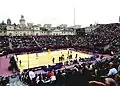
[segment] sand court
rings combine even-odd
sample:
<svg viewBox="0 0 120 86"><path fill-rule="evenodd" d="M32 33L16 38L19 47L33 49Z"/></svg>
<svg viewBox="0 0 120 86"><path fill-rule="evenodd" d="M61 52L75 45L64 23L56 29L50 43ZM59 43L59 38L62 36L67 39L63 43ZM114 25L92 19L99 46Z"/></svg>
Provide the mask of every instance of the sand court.
<svg viewBox="0 0 120 86"><path fill-rule="evenodd" d="M28 67L31 68L46 65L44 66L53 65L52 59L54 56L55 60L55 63L58 63L59 61L59 57L63 55L64 55L65 60L62 62L69 60L67 58L68 54L68 50L57 50L57 51L43 52L35 54L37 53L28 54L20 55L16 56L18 57L18 62L17 63L18 67L20 70L21 71L25 70L23 69L28 69ZM74 60L77 53L79 55L76 57L86 58L93 56L92 55L79 52L73 51L72 51L71 55L72 53L72 57ZM21 66L20 63L20 59L21 61Z"/></svg>

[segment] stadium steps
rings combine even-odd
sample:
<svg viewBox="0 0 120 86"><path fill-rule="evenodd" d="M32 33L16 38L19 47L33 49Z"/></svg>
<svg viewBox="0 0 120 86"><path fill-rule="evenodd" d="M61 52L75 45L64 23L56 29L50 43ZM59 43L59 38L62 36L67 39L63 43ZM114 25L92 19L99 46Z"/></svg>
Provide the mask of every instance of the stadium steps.
<svg viewBox="0 0 120 86"><path fill-rule="evenodd" d="M10 86L29 86L25 84L19 80L19 76L14 76L16 77L10 77L9 80Z"/></svg>
<svg viewBox="0 0 120 86"><path fill-rule="evenodd" d="M20 81L16 81L18 82L15 82L9 85L12 86L29 86L27 85L26 85Z"/></svg>
<svg viewBox="0 0 120 86"><path fill-rule="evenodd" d="M34 37L32 37L37 46L40 47L39 43L38 43Z"/></svg>
<svg viewBox="0 0 120 86"><path fill-rule="evenodd" d="M13 49L11 41L13 40L10 38L8 38L9 44L9 48L12 50Z"/></svg>

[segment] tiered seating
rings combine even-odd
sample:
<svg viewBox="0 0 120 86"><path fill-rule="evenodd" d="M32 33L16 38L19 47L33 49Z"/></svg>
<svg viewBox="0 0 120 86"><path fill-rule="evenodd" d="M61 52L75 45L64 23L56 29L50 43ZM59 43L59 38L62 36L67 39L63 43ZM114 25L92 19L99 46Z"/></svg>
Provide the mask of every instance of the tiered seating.
<svg viewBox="0 0 120 86"><path fill-rule="evenodd" d="M24 36L19 36L17 37L16 35L15 37L11 37L11 41L13 46L13 48L25 48L36 47L37 46L32 37L31 36L27 36L23 37Z"/></svg>
<svg viewBox="0 0 120 86"><path fill-rule="evenodd" d="M95 59L93 63L85 62L84 64L80 59L80 63L82 64L77 64L75 63L74 67L67 68L59 70L54 69L53 65L48 67L50 68L44 67L40 69L44 69L45 71L46 72L42 71L36 73L38 74L35 73L33 69L29 69L28 71L24 71L21 76L22 76L22 80L27 83L30 84L34 85L36 84L38 86L45 86L43 85L50 86L48 85L57 86L91 86L91 84L96 84L98 85L93 85L95 86L99 86L98 84L105 84L103 85L99 85L101 86L105 86L109 84L111 83L109 83L104 81L105 79L108 80L106 79L111 79L113 80L115 84L119 83L118 79L119 80L120 79L119 75L120 77L120 70L118 68L120 67L119 62L120 64L120 59L119 61L115 59L119 59L119 57L113 58L109 58L105 60L105 58L104 57L99 60L100 61L95 61ZM30 71L33 71L36 75L36 76L35 80L38 80L36 81L34 81L34 79L29 81L29 78L26 77L26 75L27 77ZM115 68L118 72L114 75L112 76L110 76L108 75L110 71L109 70L113 68ZM57 77L53 79L56 79L54 80L53 80L51 76ZM93 59L91 58L90 58L91 60ZM45 70L46 68L48 70ZM116 86L117 86L117 85L113 85ZM86 61L85 59L84 61ZM112 77L114 76L114 78ZM32 84L31 82L32 80ZM73 63L74 65L74 62ZM38 77L40 78L37 78Z"/></svg>
<svg viewBox="0 0 120 86"><path fill-rule="evenodd" d="M8 41L8 37L2 36L4 37L0 37L0 47L1 49L0 50L4 50L4 49L8 48L9 42Z"/></svg>
<svg viewBox="0 0 120 86"><path fill-rule="evenodd" d="M84 37L74 36L36 36L35 35L34 40L32 36L28 36L22 37L23 36L5 37L0 37L0 45L2 49L4 49L8 48L9 42L8 38L12 39L10 41L12 44L13 51L14 49L18 49L27 48L25 49L33 48L33 49L37 47L38 48L42 48L46 47L48 48L52 46L52 48L60 47L64 46L65 47L70 47L86 49L93 50L98 50L102 48L107 45L111 45L109 49L110 51L114 51L115 55L114 58L103 58L102 56L98 58L96 57L95 59L97 60L90 62L92 61L90 60L94 58L84 59L80 59L79 61L76 60L68 62L72 64L68 64L73 67L71 67L67 69L66 68L59 70L57 70L60 64L57 64L53 66L49 66L48 68L44 66L42 67L38 67L28 70L24 71L20 76L22 76L22 81L33 85L31 86L35 86L35 84L38 86L44 86L42 85L51 86L89 86L89 81L93 81L92 80L101 82L105 85L106 84L110 86L108 82L104 82L105 77L109 77L110 79L106 79L108 80L112 79L113 78L115 80L110 80L115 84L115 83L119 83L120 77L120 60L118 52L120 53L119 42L120 44L120 24L118 23L116 23L112 24L100 24L99 27L92 32L88 34L87 33ZM42 70L40 69L44 70L44 72L36 74L36 75L37 76L30 80L28 76L30 71L34 71L33 72L37 70ZM114 72L110 73L110 71L108 71L112 69L114 69ZM91 85L91 83L98 84L98 82L90 82ZM54 80L53 80L51 76L54 76ZM65 67L65 65L62 66ZM113 85L116 86L118 86L117 85ZM102 86L104 85L99 85Z"/></svg>
<svg viewBox="0 0 120 86"><path fill-rule="evenodd" d="M118 40L116 41L120 40L120 24L118 23L115 23L111 24L100 24L98 28L95 29L92 33L84 35L86 36L84 38L83 36L83 41L81 44L81 40L80 38L77 44L79 44L79 46L87 46L88 48L97 49L95 48L99 49L102 48L107 45L111 43L115 40Z"/></svg>

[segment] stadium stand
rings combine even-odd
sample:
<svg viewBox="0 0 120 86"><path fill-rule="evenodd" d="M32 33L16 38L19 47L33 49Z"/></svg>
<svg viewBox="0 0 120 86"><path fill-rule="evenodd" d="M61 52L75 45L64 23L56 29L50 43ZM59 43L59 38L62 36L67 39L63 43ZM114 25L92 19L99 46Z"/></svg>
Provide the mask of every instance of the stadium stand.
<svg viewBox="0 0 120 86"><path fill-rule="evenodd" d="M96 52L103 55L101 55L89 58L89 60L87 59L81 59L80 57L79 61L73 60L69 62L71 62L70 66L69 64L64 65L59 63L53 66L37 68L29 69L30 70L25 70L21 73L18 73L17 75L22 83L24 83L30 86L120 86L120 37L120 24L118 23L113 23L111 24L99 24L99 27L97 28L92 32L83 36L56 36L19 36L9 37L11 36L0 37L0 41L1 51L4 51L3 55L10 53L16 53L18 54L24 52L40 52L45 51L44 48L48 49L50 48L51 49L74 48L77 50L89 52ZM9 82L9 81L8 77L1 76L0 80L0 84L3 86ZM103 56L105 52L106 53L112 56L112 58L104 56ZM39 70L39 68L43 70L45 71L34 72L37 70ZM99 58L99 60L96 59Z"/></svg>

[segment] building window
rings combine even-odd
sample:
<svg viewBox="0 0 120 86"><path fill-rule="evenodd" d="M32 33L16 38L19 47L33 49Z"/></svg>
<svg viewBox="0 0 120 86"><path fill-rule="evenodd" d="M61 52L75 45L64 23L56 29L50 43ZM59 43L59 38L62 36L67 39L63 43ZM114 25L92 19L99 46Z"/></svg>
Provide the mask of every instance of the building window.
<svg viewBox="0 0 120 86"><path fill-rule="evenodd" d="M38 33L36 33L36 36L38 36Z"/></svg>
<svg viewBox="0 0 120 86"><path fill-rule="evenodd" d="M10 26L9 28L11 28Z"/></svg>
<svg viewBox="0 0 120 86"><path fill-rule="evenodd" d="M23 33L23 36L26 36L26 33Z"/></svg>
<svg viewBox="0 0 120 86"><path fill-rule="evenodd" d="M9 36L12 36L12 33L9 33Z"/></svg>

